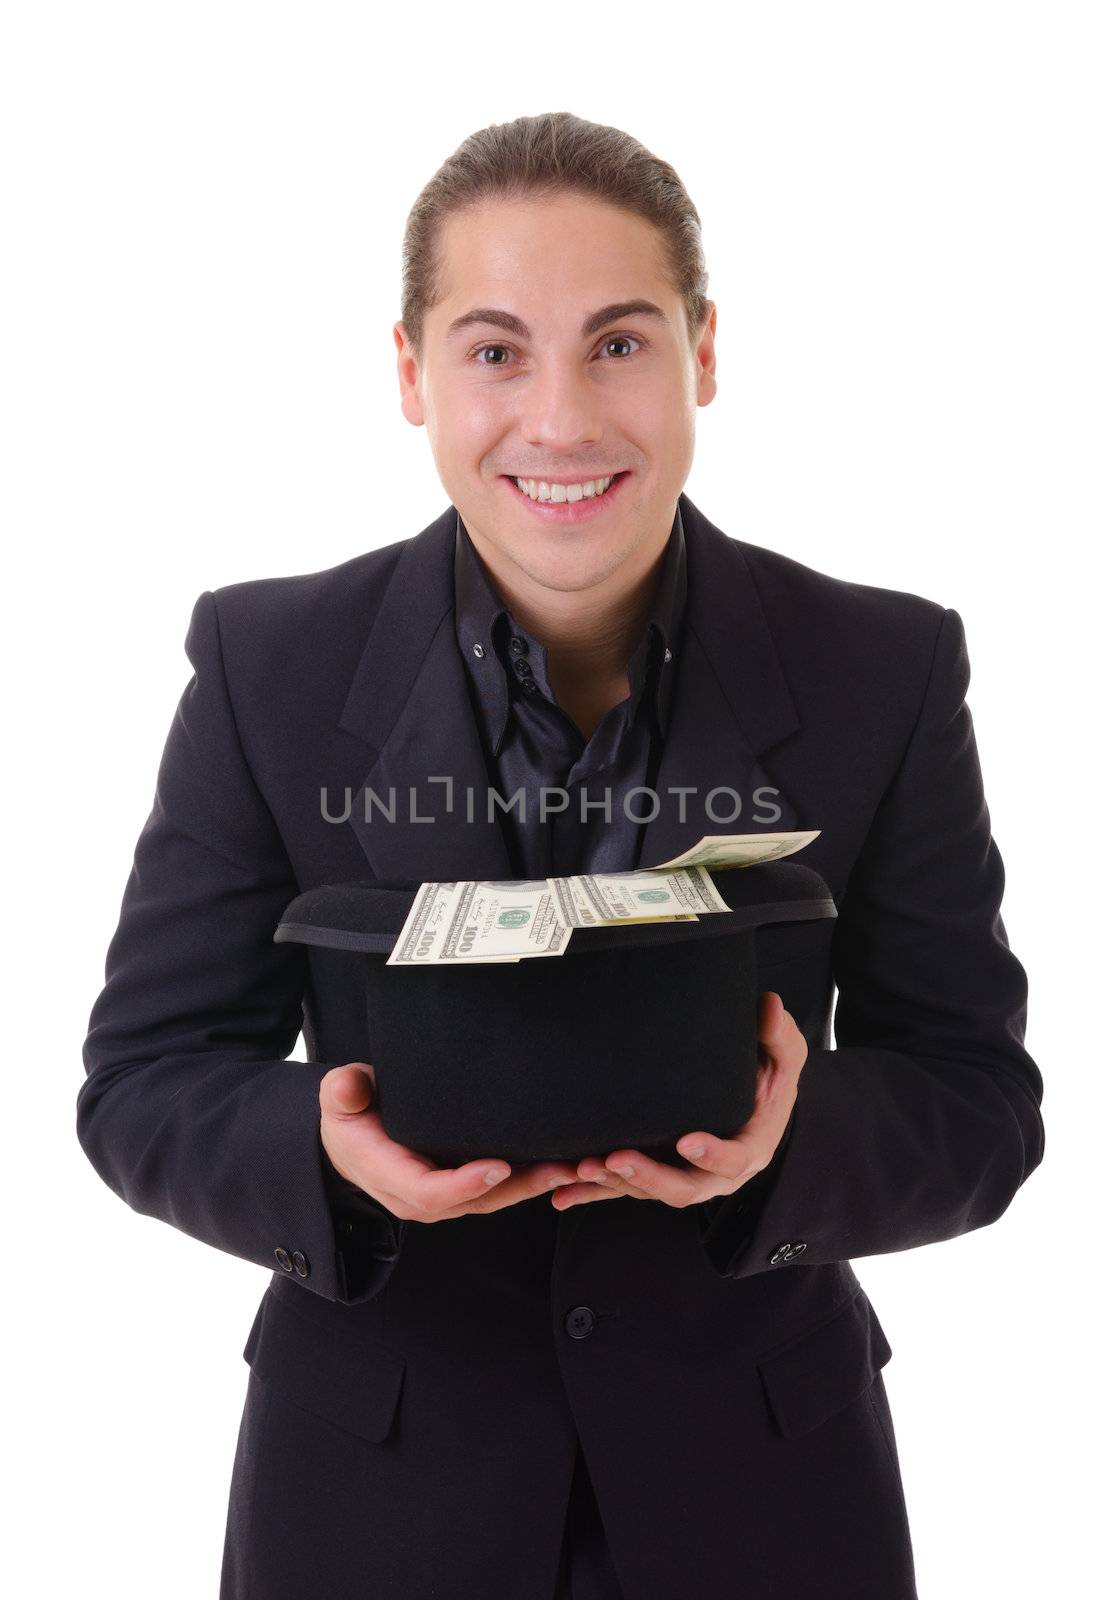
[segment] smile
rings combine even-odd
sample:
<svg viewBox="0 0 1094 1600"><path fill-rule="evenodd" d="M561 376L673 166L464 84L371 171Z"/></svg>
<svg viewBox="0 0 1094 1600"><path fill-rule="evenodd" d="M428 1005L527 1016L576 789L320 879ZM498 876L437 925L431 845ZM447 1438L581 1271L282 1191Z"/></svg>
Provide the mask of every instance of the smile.
<svg viewBox="0 0 1094 1600"><path fill-rule="evenodd" d="M598 514L618 497L630 474L628 470L605 478L597 478L578 483L564 485L545 480L505 477L513 493L530 512L548 520L565 523L584 521Z"/></svg>

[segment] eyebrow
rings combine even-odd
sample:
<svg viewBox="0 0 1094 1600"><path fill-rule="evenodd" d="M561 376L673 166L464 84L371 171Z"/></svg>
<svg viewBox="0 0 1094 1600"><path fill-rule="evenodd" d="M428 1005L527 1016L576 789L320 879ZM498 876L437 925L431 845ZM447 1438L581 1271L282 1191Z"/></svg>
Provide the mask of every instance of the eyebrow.
<svg viewBox="0 0 1094 1600"><path fill-rule="evenodd" d="M587 315L581 327L581 337L588 337L615 321L637 316L647 316L667 325L667 315L659 306L645 299L635 299L609 304ZM531 338L529 327L519 318L501 309L479 307L466 312L451 323L447 331L446 339L471 325L484 324L498 327L518 337Z"/></svg>

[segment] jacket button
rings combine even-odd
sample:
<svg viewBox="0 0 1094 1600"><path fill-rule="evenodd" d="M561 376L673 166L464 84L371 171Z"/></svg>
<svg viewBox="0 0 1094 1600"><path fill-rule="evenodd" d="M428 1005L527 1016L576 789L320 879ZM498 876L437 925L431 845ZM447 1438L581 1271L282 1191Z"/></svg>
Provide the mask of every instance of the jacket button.
<svg viewBox="0 0 1094 1600"><path fill-rule="evenodd" d="M307 1277L310 1270L309 1264L306 1255L301 1251L297 1250L292 1253L292 1263L299 1275L303 1277Z"/></svg>
<svg viewBox="0 0 1094 1600"><path fill-rule="evenodd" d="M577 1339L582 1339L590 1335L596 1324L596 1315L590 1307L581 1305L573 1308L567 1314L565 1320L565 1328L570 1337Z"/></svg>
<svg viewBox="0 0 1094 1600"><path fill-rule="evenodd" d="M294 1270L292 1260L287 1250L280 1246L276 1248L274 1253L276 1261L283 1271L290 1273Z"/></svg>
<svg viewBox="0 0 1094 1600"><path fill-rule="evenodd" d="M786 1257L786 1260L798 1255L807 1248L805 1241L796 1241L790 1247Z"/></svg>
<svg viewBox="0 0 1094 1600"><path fill-rule="evenodd" d="M526 652L528 647L527 642L522 636L517 635L510 638L510 651L515 656L523 656Z"/></svg>
<svg viewBox="0 0 1094 1600"><path fill-rule="evenodd" d="M779 1264L786 1259L791 1247L789 1242L781 1242L769 1256L769 1264L774 1265Z"/></svg>

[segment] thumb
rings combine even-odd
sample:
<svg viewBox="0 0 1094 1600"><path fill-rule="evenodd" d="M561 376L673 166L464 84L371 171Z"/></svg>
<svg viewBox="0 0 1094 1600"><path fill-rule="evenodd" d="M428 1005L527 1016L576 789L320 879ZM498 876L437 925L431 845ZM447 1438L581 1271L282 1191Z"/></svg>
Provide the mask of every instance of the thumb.
<svg viewBox="0 0 1094 1600"><path fill-rule="evenodd" d="M321 1081L321 1100L325 1091L329 1109L336 1114L355 1115L367 1108L372 1101L374 1089L374 1082L368 1064L357 1062L331 1069Z"/></svg>
<svg viewBox="0 0 1094 1600"><path fill-rule="evenodd" d="M765 991L760 995L760 1000L757 1031L759 1042L768 1048L775 1043L784 1019L784 1008L780 996L772 991Z"/></svg>

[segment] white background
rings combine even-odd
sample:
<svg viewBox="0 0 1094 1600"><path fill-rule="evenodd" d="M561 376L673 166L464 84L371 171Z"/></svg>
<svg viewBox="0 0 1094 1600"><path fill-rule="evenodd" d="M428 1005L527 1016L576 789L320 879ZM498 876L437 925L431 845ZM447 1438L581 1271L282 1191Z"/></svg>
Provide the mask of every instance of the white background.
<svg viewBox="0 0 1094 1600"><path fill-rule="evenodd" d="M420 531L447 505L423 432L401 417L394 365L402 223L420 187L467 134L489 122L556 108L626 128L677 168L700 210L717 316L718 398L701 412L689 496L722 530L841 577L917 592L961 612L973 667L970 695L994 833L1008 871L1003 918L1031 985L1027 1044L1045 1075L1046 1158L996 1226L928 1248L855 1262L895 1351L885 1375L898 1434L922 1600L1076 1593L1087 1565L1090 1322L1080 1306L1092 1265L1088 1202L1090 873L1088 548L1091 535L1091 44L1085 7L1056 4L794 4L643 9L467 5L424 20L405 7L390 27L360 6L231 3L56 5L5 9L1 44L3 519L6 531L7 856L12 1030L5 1124L7 1571L26 1563L15 1592L190 1600L216 1594L231 1464L247 1374L241 1350L269 1274L130 1210L97 1178L74 1136L82 1042L168 726L190 671L182 643L197 594L241 578L312 571Z"/></svg>

